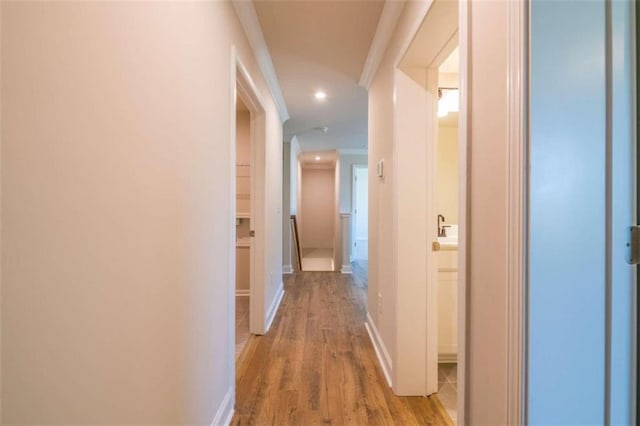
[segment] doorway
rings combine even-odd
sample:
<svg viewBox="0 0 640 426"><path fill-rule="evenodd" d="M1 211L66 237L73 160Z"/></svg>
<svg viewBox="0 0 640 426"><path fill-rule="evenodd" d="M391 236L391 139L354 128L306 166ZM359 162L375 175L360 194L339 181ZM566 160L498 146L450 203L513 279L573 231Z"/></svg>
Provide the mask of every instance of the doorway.
<svg viewBox="0 0 640 426"><path fill-rule="evenodd" d="M253 279L252 256L252 243L251 213L252 209L251 188L251 180L252 176L251 169L252 156L251 141L251 114L241 95L238 94L236 100L236 186L236 234L235 249L236 253L235 266L236 276L235 305L236 309L235 324L235 355L236 361L244 348L250 336L250 319L251 283Z"/></svg>
<svg viewBox="0 0 640 426"><path fill-rule="evenodd" d="M337 193L337 186L340 180L336 176L338 170L337 165L337 154L333 151L321 151L317 152L307 152L300 154L299 161L301 169L300 178L300 206L298 218L298 223L303 271L335 271L336 267L335 256L335 234L337 222L336 211Z"/></svg>
<svg viewBox="0 0 640 426"><path fill-rule="evenodd" d="M465 319L465 294L466 278L463 272L465 263L466 165L465 110L459 107L459 81L464 79L464 61L458 59L458 2L435 1L429 7L396 63L394 125L398 211L396 217L400 240L397 244L398 263L402 271L398 273L398 304L411 307L398 312L398 356L403 355L403 366L399 361L395 387L397 393L429 396L438 401L454 423L464 417Z"/></svg>
<svg viewBox="0 0 640 426"><path fill-rule="evenodd" d="M231 75L230 112L229 187L229 199L232 207L229 219L229 264L228 303L231 308L229 318L230 359L242 358L243 349L249 346L253 335L263 335L268 328L268 320L265 307L265 285L268 281L265 271L265 227L264 222L266 207L264 185L259 184L265 180L265 145L266 125L264 104L250 75L234 48L232 48ZM235 369L228 373L235 384Z"/></svg>
<svg viewBox="0 0 640 426"><path fill-rule="evenodd" d="M459 67L458 48L457 46L438 68L438 116L435 177L436 181L435 196L437 215L437 245L434 245L437 267L436 279L437 283L438 361L438 388L437 395L453 422L457 422L458 344L458 273L459 195L459 131L458 126L459 104Z"/></svg>
<svg viewBox="0 0 640 426"><path fill-rule="evenodd" d="M352 248L352 260L360 263L366 263L368 260L368 167L360 165L353 165L352 202L353 209L352 214L353 221L351 242Z"/></svg>

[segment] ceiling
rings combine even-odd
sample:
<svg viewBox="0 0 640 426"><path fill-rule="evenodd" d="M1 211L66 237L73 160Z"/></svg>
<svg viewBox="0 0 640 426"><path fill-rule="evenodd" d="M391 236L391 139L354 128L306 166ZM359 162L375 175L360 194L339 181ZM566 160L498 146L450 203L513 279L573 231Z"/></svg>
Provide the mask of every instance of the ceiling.
<svg viewBox="0 0 640 426"><path fill-rule="evenodd" d="M383 0L342 1L308 0L283 1L279 0L254 0L255 8L291 118L284 125L284 140L289 140L295 135L303 151L338 149L361 149L367 147L367 91L358 84L384 4ZM320 90L327 94L327 98L321 101L314 99L314 93Z"/></svg>

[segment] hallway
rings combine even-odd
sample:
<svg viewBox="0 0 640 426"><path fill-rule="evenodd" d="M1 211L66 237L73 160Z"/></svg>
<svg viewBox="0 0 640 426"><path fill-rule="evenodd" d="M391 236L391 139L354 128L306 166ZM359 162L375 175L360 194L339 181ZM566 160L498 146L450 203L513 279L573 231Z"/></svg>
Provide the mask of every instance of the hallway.
<svg viewBox="0 0 640 426"><path fill-rule="evenodd" d="M269 334L251 339L238 361L237 374L236 413L232 425L257 424L291 425L329 423L339 425L367 424L372 425L446 425L451 424L444 414L444 409L437 399L418 397L397 397L387 385L365 328L367 284L365 269L356 265L354 276L328 272L306 272L285 276L285 297Z"/></svg>

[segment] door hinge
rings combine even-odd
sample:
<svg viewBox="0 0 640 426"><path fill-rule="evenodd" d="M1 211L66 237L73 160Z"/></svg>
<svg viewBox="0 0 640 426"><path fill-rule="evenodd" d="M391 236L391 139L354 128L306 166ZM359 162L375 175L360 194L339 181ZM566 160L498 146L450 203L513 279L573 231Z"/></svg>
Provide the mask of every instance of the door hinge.
<svg viewBox="0 0 640 426"><path fill-rule="evenodd" d="M632 265L640 264L640 226L631 226L629 229L629 239L626 244L627 248L627 262Z"/></svg>

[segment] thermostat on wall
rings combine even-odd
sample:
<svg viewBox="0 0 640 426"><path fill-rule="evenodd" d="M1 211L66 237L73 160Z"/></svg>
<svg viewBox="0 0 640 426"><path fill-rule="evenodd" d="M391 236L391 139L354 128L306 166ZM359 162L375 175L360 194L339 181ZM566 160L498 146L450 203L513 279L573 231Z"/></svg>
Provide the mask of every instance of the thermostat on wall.
<svg viewBox="0 0 640 426"><path fill-rule="evenodd" d="M384 176L384 159L381 159L377 164L377 175L380 179L381 178Z"/></svg>

